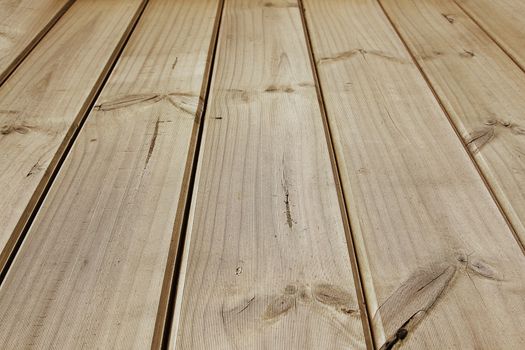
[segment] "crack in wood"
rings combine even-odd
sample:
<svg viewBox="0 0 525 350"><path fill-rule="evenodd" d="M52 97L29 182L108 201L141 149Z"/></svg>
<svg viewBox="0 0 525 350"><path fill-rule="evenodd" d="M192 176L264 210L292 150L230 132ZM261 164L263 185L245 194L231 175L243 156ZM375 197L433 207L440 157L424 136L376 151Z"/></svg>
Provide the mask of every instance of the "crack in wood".
<svg viewBox="0 0 525 350"><path fill-rule="evenodd" d="M253 296L247 303L238 313L239 314L246 310L255 299L255 296Z"/></svg>
<svg viewBox="0 0 525 350"><path fill-rule="evenodd" d="M455 20L454 16L453 18L452 15L442 14L442 15L450 24L454 24Z"/></svg>
<svg viewBox="0 0 525 350"><path fill-rule="evenodd" d="M42 170L43 170L43 167L41 163L40 165L40 160L38 160L32 167L28 173L27 172L26 177L29 177Z"/></svg>
<svg viewBox="0 0 525 350"><path fill-rule="evenodd" d="M154 131L151 139L144 167L145 170L147 166L153 153L156 143L157 138L158 136L160 120L160 116L155 123Z"/></svg>
<svg viewBox="0 0 525 350"><path fill-rule="evenodd" d="M434 269L426 270L417 272L406 281L383 303L379 307L373 318L374 323L382 323L387 334L391 334L380 348L380 350L387 350L391 349L398 343L406 338L409 334L430 311L441 297L447 290L456 272L456 266L449 266L437 271Z"/></svg>
<svg viewBox="0 0 525 350"><path fill-rule="evenodd" d="M285 210L287 224L290 229L292 229L294 224L296 224L296 223L292 217L291 208L291 203L289 189L289 185L286 173L286 170L284 166L285 162L284 161L284 156L283 159L283 164L282 179L281 183L283 190L284 194L284 198Z"/></svg>
<svg viewBox="0 0 525 350"><path fill-rule="evenodd" d="M470 58L475 57L475 53L471 51L467 50L464 49L459 55L463 57Z"/></svg>

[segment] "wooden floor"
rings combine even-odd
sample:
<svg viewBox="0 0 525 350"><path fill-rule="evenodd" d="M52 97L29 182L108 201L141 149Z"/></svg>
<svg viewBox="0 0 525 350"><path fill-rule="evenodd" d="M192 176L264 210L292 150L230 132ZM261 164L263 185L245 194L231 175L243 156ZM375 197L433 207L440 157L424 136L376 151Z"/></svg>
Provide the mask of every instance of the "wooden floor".
<svg viewBox="0 0 525 350"><path fill-rule="evenodd" d="M0 349L525 349L525 1L519 0L0 0Z"/></svg>

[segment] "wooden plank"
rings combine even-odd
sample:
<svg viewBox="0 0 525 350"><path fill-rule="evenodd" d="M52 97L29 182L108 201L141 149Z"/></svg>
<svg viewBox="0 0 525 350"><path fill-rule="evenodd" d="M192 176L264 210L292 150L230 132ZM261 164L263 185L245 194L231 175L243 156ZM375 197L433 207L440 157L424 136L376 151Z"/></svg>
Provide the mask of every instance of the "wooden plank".
<svg viewBox="0 0 525 350"><path fill-rule="evenodd" d="M172 331L171 348L184 349L348 349L363 349L365 345L361 318L334 179L298 6L295 1L273 1L227 0L219 34L219 43L206 118L179 284L178 303Z"/></svg>
<svg viewBox="0 0 525 350"><path fill-rule="evenodd" d="M143 0L118 1L80 0L73 5L22 63L16 71L0 88L0 147L2 151L0 158L0 186L3 190L0 205L0 271L4 270L7 262L70 140L116 57L143 6Z"/></svg>
<svg viewBox="0 0 525 350"><path fill-rule="evenodd" d="M143 349L151 347L171 239L177 244L181 217L189 171L185 169L195 146L194 139L201 109L200 97L218 1L213 0L150 0L120 59L59 172L0 289L0 342L5 348L25 347L67 349ZM121 17L117 0L109 7L98 8L87 2L76 9L85 13L108 14Z"/></svg>
<svg viewBox="0 0 525 350"><path fill-rule="evenodd" d="M525 69L525 26L522 22L525 15L525 2L521 0L500 0L496 1L486 0L455 0L455 2L493 38L513 59L523 69Z"/></svg>
<svg viewBox="0 0 525 350"><path fill-rule="evenodd" d="M73 0L21 0L17 1L9 0L4 0L0 2L0 85L4 82L7 77L18 65L31 50L49 30L69 7L73 2Z"/></svg>
<svg viewBox="0 0 525 350"><path fill-rule="evenodd" d="M517 65L452 1L425 0L421 1L399 0L395 1L384 1L384 6L426 75L480 168L506 215L509 219L522 245L525 240L525 194L522 190L525 186L525 125L523 90L525 92L525 75Z"/></svg>
<svg viewBox="0 0 525 350"><path fill-rule="evenodd" d="M305 0L306 14L340 171L375 341L377 348L438 349L517 349L525 347L522 325L525 320L525 259L511 232L463 146L416 66L376 1L325 1Z"/></svg>

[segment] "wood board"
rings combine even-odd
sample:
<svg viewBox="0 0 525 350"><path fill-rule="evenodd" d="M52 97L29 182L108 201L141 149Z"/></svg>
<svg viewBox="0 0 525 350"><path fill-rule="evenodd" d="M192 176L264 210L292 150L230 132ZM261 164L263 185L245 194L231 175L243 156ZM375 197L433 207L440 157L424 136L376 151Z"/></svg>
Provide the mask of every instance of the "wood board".
<svg viewBox="0 0 525 350"><path fill-rule="evenodd" d="M460 141L418 69L377 2L370 0L354 2L304 0L305 10L339 167L376 347L380 349L402 348L419 349L464 348L486 349L523 347L524 341L521 330L524 319L525 259L507 224Z"/></svg>
<svg viewBox="0 0 525 350"><path fill-rule="evenodd" d="M525 89L525 75L517 65L452 1L424 0L420 1L402 0L382 1L386 10L429 81L482 172L488 184L509 220L521 245L525 242L525 194L522 190L525 186L525 118L522 112L525 108L523 93Z"/></svg>
<svg viewBox="0 0 525 350"><path fill-rule="evenodd" d="M525 71L525 26L522 22L525 15L525 2L518 0L500 0L496 1L486 0L455 0L456 4L482 28L502 49L506 51L521 68Z"/></svg>
<svg viewBox="0 0 525 350"><path fill-rule="evenodd" d="M71 0L41 0L37 1L31 0L14 1L10 0L0 1L0 86L9 75L56 22L60 17L69 7L74 2Z"/></svg>
<svg viewBox="0 0 525 350"><path fill-rule="evenodd" d="M260 1L226 0L224 9L199 161L179 284L178 302L172 332L171 349L252 349L256 348L287 349L361 349L365 348L362 313L359 307L338 199L338 195L310 64L298 4L293 1Z"/></svg>
<svg viewBox="0 0 525 350"><path fill-rule="evenodd" d="M3 151L0 157L0 186L3 190L0 210L0 272L4 270L48 184L72 138L116 58L143 5L141 0L120 1L80 0L73 5L22 63L16 71L0 88L0 147Z"/></svg>
<svg viewBox="0 0 525 350"><path fill-rule="evenodd" d="M202 88L218 3L212 0L186 1L152 0L148 4L115 69L104 88L53 184L0 289L1 323L11 325L0 328L0 342L9 348L22 344L29 347L70 349L83 348L100 348L143 349L155 344L154 335L156 322L165 322L165 318L158 318L159 307L165 307L161 299L165 270L174 266L167 266L171 240L176 245L180 228L180 205L184 206L188 171L184 170L195 145L193 137L200 117Z"/></svg>

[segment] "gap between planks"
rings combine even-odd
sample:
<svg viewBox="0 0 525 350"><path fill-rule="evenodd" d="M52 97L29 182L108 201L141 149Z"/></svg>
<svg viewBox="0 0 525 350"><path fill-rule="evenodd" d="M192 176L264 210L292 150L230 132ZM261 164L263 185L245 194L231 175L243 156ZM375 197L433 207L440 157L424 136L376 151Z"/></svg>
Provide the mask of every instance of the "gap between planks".
<svg viewBox="0 0 525 350"><path fill-rule="evenodd" d="M344 192L342 188L339 168L336 154L335 154L330 124L327 115L323 92L317 69L315 55L312 48L312 44L307 22L303 0L297 0L304 32L311 67L324 128L330 160L340 208L348 249L358 300L366 345L367 349L375 349L373 338L371 324L366 305L366 296L364 292L360 267L356 252L348 214Z"/></svg>
<svg viewBox="0 0 525 350"><path fill-rule="evenodd" d="M4 84L18 67L31 52L40 42L53 27L58 21L67 11L76 0L69 0L49 21L35 36L27 45L14 59L5 69L3 72L0 72L0 87Z"/></svg>
<svg viewBox="0 0 525 350"><path fill-rule="evenodd" d="M173 233L180 232L179 240L171 240L159 303L152 342L151 349L168 349L175 309L175 298L177 294L182 261L182 252L185 245L192 200L193 189L195 184L197 164L198 164L204 123L213 73L213 69L218 41L218 36L225 0L219 0L207 58L205 70L202 82L196 119L190 140L190 146L183 177L182 187L173 228Z"/></svg>
<svg viewBox="0 0 525 350"><path fill-rule="evenodd" d="M126 30L116 46L111 56L77 116L71 125L62 142L50 163L46 171L49 175L41 180L34 192L28 204L9 239L4 249L0 254L0 286L1 286L17 253L39 210L60 169L72 147L89 114L115 66L140 18L149 0L143 0L135 14L128 25Z"/></svg>
<svg viewBox="0 0 525 350"><path fill-rule="evenodd" d="M210 200L207 196L201 193L208 193L208 190L198 191L196 190L204 184L206 184L206 177L210 178L214 172L213 170L207 172L209 174L205 174L206 171L204 169L207 165L203 165L205 160L202 156L207 154L205 152L216 147L220 148L216 146L210 146L206 143L209 141L210 135L213 131L216 131L216 129L211 131L208 133L210 125L213 125L212 119L207 115L206 123L202 142L201 143L201 152L204 153L200 155L201 160L199 162L198 166L196 170L197 174L197 179L200 179L195 185L193 197L194 197L191 207L190 212L189 228L186 240L188 241L184 247L184 254L182 264L182 269L180 277L182 278L180 282L178 294L176 302L176 316L183 315L179 319L184 319L184 309L186 305L188 318L199 317L199 326L194 328L200 328L203 321L206 328L210 327L211 323L213 327L214 317L218 320L215 321L220 324L221 320L218 316L222 316L222 324L228 323L230 322L225 321L225 314L230 314L234 317L240 313L233 312L237 309L237 307L235 307L228 312L225 310L230 308L227 306L229 305L225 306L224 301L221 307L220 303L218 308L216 307L217 303L211 303L208 299L208 302L202 304L209 305L214 305L214 310L210 311L208 308L201 316L191 316L200 313L200 310L197 310L199 306L194 305L192 301L193 299L197 299L197 295L201 293L198 290L207 290L201 287L203 286L195 287L199 289L192 292L196 294L191 293L191 288L195 288L191 285L195 285L199 279L199 275L192 275L192 269L194 269L194 266L192 267L192 262L190 261L192 257L199 261L203 261L198 257L205 257L202 255L199 256L199 248L194 248L193 244L201 240L194 238L199 234L203 235L206 234L207 238L209 238L209 232L214 230L205 229L199 230L201 228L194 228L199 226L199 222L198 224L199 219L195 219L196 213L200 211L199 206L199 202L208 203L206 200L201 200L200 197L201 195ZM187 344L188 347L199 347L194 344L197 343L202 344L209 343L207 347L214 343L216 347L218 342L220 343L219 337L221 336L224 329L224 325L222 328L219 326L215 335L211 338L204 337L205 339L204 341L203 339L201 331L196 334L191 334L191 331L187 331L187 329L193 329L191 321L187 322L181 321L174 323L174 328L172 331L172 339L177 338L173 341L178 345L175 346L180 346L184 347L184 344ZM263 307L263 303L267 303L268 299L274 301L267 305L272 310L272 308L277 308L280 306L273 306L274 304L277 305L280 299L276 296L279 294L272 295L274 294L268 294L268 295L261 293L254 292L257 296L261 295L260 300L261 301L257 301L254 307L247 308L247 306L243 304L238 306L238 309L242 312L245 310L251 310L251 315L247 316L249 319L253 319L262 322L266 321L269 322L264 316L262 319L258 317L259 313ZM319 123L323 123L322 115L315 115L315 121L317 128L320 143L317 143L320 150L322 148L323 153L328 151L327 137L324 124L322 127ZM226 85L225 87L221 86L222 81L216 84L219 86L217 88L214 83L212 91L210 91L211 96L210 101L211 106L208 106L208 113L213 113L212 109L217 109L214 99L215 87L219 93L223 91L222 89L232 89L231 84L239 83L233 79L234 83L226 78L223 79L227 82L222 85ZM304 66L302 64L298 65L304 68L304 72L303 70L299 72L300 74L308 72L308 80L312 80L311 85L310 85L313 89L314 85L313 76L310 75L312 71L311 72L312 67L311 66L310 57L305 57L308 55L306 46L304 46L304 51L302 51L301 57L304 59L299 63L304 63ZM292 10L288 10L291 14L293 10L293 14L297 21L296 24L297 32L296 34L301 36L300 40L303 45L307 42L303 42L304 34L304 30L303 24L301 19L300 14L296 8ZM341 207L339 204L340 199L333 198L335 201L332 200L331 203L334 203L330 207L334 208L333 215L333 221L337 221L337 227L343 223L341 216ZM331 163L323 163L323 169L326 173L326 176L330 178L330 186L332 186L332 182L333 180L335 185L334 175L331 161L329 155L327 159L323 157L325 161ZM229 46L223 40L222 35L228 36L233 34L228 35L226 30L222 30L229 25L225 22L221 27L221 32L219 35L219 39L221 40L219 44L219 51L217 55L219 56L218 60L221 58L222 49L224 49L221 44L225 44L225 46ZM209 249L215 249L220 248L220 243L221 245L222 238L218 238L220 239L214 240L210 239L203 254L209 254ZM284 216L285 213L287 213L287 217L283 219L284 223L276 224L276 226L282 225L289 228L291 230L290 220L290 216L288 211L283 209L283 212L279 214ZM350 263L349 257L344 257L345 269L345 273L351 274L351 277L355 272L352 265L348 266L347 264ZM248 342L254 346L257 344L263 344L256 341L261 332L257 332L253 337L248 337L240 336L240 338L247 339ZM318 97L317 90L315 96L313 95L314 91L310 88L310 93L308 96L308 103L318 103L317 97ZM235 275L238 276L242 273L242 269L239 264L235 265L234 258L232 258L232 261L228 261L228 265L229 263L234 270L236 265L238 267L235 271ZM340 251L345 254L349 254L348 249L347 242L341 241L342 244L338 244L338 247L340 247ZM283 190L285 196L283 202L288 206L289 204L288 199L288 195L287 191L286 186L282 184L283 179L276 179L281 181L281 185L284 189ZM230 159L237 158L233 157L226 160L228 164L232 163L232 169L236 168L240 164L244 164L238 160L239 158L236 159L237 163ZM285 336L283 337L272 337L267 340L270 342L284 341L289 337ZM225 348L226 342L232 346L236 346L230 343L235 342L235 338L233 341L228 334L225 334L224 343ZM247 324L246 319L242 319L245 317L240 316L239 320L239 327L241 328L240 332L242 332L243 327ZM289 285L287 288L287 293L295 294L297 290L294 286L296 285ZM257 169L256 167L260 165L259 158L259 152L254 157L254 159L258 159L253 161L254 164L258 164L253 168ZM248 303L250 304L255 298L251 294L253 293L246 293L247 300L249 299ZM343 240L346 240L346 233L347 232L343 233L343 226L341 226L341 231L338 230L341 234L340 238ZM270 87L265 92L272 92L276 90L275 86L273 84L268 86ZM258 201L256 201L257 204L253 206L250 206L248 210L251 210L259 208ZM285 90L286 86L282 87L279 86L278 90L284 92L289 93L290 91ZM255 55L254 57L261 57L249 50L248 48L248 57L251 57L250 54ZM238 143L233 141L227 146L234 148ZM298 7L295 1L293 5L286 4L282 6L291 7ZM226 72L229 68L235 70L235 67L230 66L222 67ZM237 24L234 20L232 20L233 24L230 23L231 27L236 28L234 29L240 30L234 25ZM214 213L206 213L206 217L214 218ZM251 150L255 153L257 149L258 144L255 146L252 145ZM319 106L312 108L312 112L315 110L316 113L318 113L320 107ZM334 196L338 196L337 191L335 187L333 187L333 192L332 192ZM220 136L224 136L227 134L224 130L219 128L223 127L217 127L222 131L223 131ZM358 323L360 328L362 327L362 318L360 321L356 320L356 323ZM255 11L262 11L262 9L258 9L257 4L254 8L254 13L256 13ZM246 201L253 201L255 197L247 197ZM246 225L250 231L253 224L249 223ZM218 76L222 76L226 74L214 74L214 80ZM210 162L214 161L209 159L216 159L217 156L213 157L207 157ZM222 101L226 104L231 100L227 98ZM282 52L278 48L274 54L276 55ZM237 298L242 297L242 292L236 294ZM228 153L226 152L217 151L220 159L220 154ZM223 167L220 164L220 160L217 160L218 163L216 163L218 167ZM277 159L277 163L279 163L278 168L281 162L279 161L280 157L278 157L273 159ZM221 64L218 62L214 65L217 67L221 67ZM273 212L271 213L272 215L278 212L272 207ZM190 335L186 335L186 338L184 338L184 334L181 335L181 333L190 333ZM285 102L289 99L281 97L281 100ZM249 282L249 290L253 289L253 287ZM224 193L232 193L231 188L228 188L228 192ZM242 49L242 45L240 45L239 52L243 52ZM293 225L297 224L292 218L291 220ZM289 25L289 22L284 21L284 25ZM273 204L278 199L271 199ZM350 285L355 289L355 282ZM271 5L265 5L265 7L271 7L274 5L270 4ZM254 84L261 83L257 79ZM254 228L255 234L259 233L256 228L255 230ZM283 313L290 309L286 309L286 304ZM363 341L359 343L364 346L365 342ZM237 207L235 209L237 213L240 208ZM261 30L259 26L256 26L257 30ZM298 79L296 75L293 75L294 79ZM257 16L255 17L262 18L266 16ZM223 119L221 116L214 119ZM220 147L222 151L223 144L221 143ZM225 16L227 18L230 16L226 13ZM256 186L255 192L260 187ZM250 248L256 249L251 244ZM232 5L233 9L236 9L235 5ZM244 173L240 169L238 173ZM254 173L260 174L260 173L254 170ZM230 173L226 172L227 176L231 175ZM224 217L222 212L219 216ZM243 229L240 229L240 231L235 232L243 232ZM240 91L236 89L233 91L237 92ZM264 178L264 175L257 175ZM214 208L213 205L210 205L210 208ZM280 315L278 314L275 316L270 317L277 317ZM270 195L273 197L278 197L275 195ZM199 242L194 246L199 246ZM228 252L230 257L232 252ZM295 299L291 296L287 298ZM231 299L235 302L239 300ZM277 44L282 43L279 41L277 41ZM257 134L257 131L254 132L251 130L253 133ZM224 229L224 232L229 231L226 229ZM240 40L241 44L243 43L243 40ZM290 287L293 290L290 293ZM186 291L183 293L180 291L182 290ZM286 57L283 52L282 56ZM204 176L205 180L201 180ZM273 237L277 238L277 235L273 236ZM228 237L228 241L232 240ZM241 260L236 261L242 261L243 264L245 262ZM309 297L305 293L305 297ZM181 304L185 302L185 306ZM260 33L256 33L260 36L261 38ZM244 41L249 42L249 39ZM239 347L244 348L244 345ZM275 17L279 20L281 18ZM244 116L246 114L240 113ZM247 177L251 180L253 178ZM244 181L244 177L243 179L240 183ZM263 192L262 187L261 188L261 192ZM213 259L216 261L215 256ZM215 315L215 313L216 312L219 314ZM319 329L317 326L314 328ZM245 4L243 1L241 4ZM225 11L229 11L226 8ZM269 83L273 83L273 79L272 81ZM261 91L256 91L259 92L264 93ZM225 140L221 138L221 141ZM213 143L216 140L212 140ZM279 184L276 181L275 184ZM229 204L225 204L226 207ZM340 206L337 209L336 206ZM203 211L206 211L206 207ZM261 211L255 211L258 213ZM231 248L235 250L235 247ZM251 254L252 257L255 254ZM256 276L260 278L260 275ZM182 299L183 296L186 299ZM272 330L276 330L273 327ZM213 188L211 191L214 192ZM264 253L261 255L265 256ZM271 311L274 312L279 312L277 311ZM298 28L302 26L303 28ZM217 189L219 186L217 184ZM228 201L229 198L225 200ZM204 207L206 205L201 205ZM220 237L225 237L224 235ZM234 325L230 327L235 327ZM247 131L246 134L249 134ZM206 231L204 234L203 231ZM263 73L267 73L266 71ZM325 154L328 155L330 153ZM225 180L226 182L229 180ZM224 186L228 186L227 184ZM217 197L213 197L214 199ZM223 259L219 257L219 259ZM188 268L184 267L188 266ZM240 335L241 333L237 333ZM289 333L285 333L288 335ZM239 257L236 258L240 259ZM202 299L198 300L201 301ZM203 173L200 172L203 171ZM241 185L238 186L241 187ZM190 219L193 218L193 220ZM183 341L186 340L186 342ZM274 11L276 10L271 10ZM293 66L295 65L290 65ZM221 96L224 97L226 96ZM243 101L246 102L248 101ZM239 198L241 197L236 197ZM240 200L242 199L237 199ZM317 202L319 201L314 201ZM238 204L241 205L243 204ZM193 230L192 228L193 225ZM191 245L191 250L190 248ZM202 306L205 307L207 306ZM240 342L243 343L245 342Z"/></svg>
<svg viewBox="0 0 525 350"><path fill-rule="evenodd" d="M430 80L410 49L404 38L392 20L390 16L384 7L381 0L376 0L383 13L399 39L403 44L406 50L410 56L412 61L415 65L426 83L447 119L454 132L459 139L470 160L483 182L491 197L495 203L500 213L511 231L516 242L524 255L525 255L525 245L520 239L515 228L512 224L496 196L492 187L489 183L486 177L475 160L465 141L454 123L450 114L440 97L438 95ZM501 45L480 26L478 22L474 21L489 37L493 41L511 58L513 62L517 64L520 69L524 70L501 46ZM466 15L472 19L470 15ZM452 1L457 4L455 0ZM466 13L459 5L459 7Z"/></svg>
<svg viewBox="0 0 525 350"><path fill-rule="evenodd" d="M474 23L502 50L520 69L521 71L525 73L525 67L523 67L513 55L506 49L503 46L481 23L472 16L470 12L463 7L457 0L452 0L453 3L455 3L457 7L461 9L470 20Z"/></svg>

